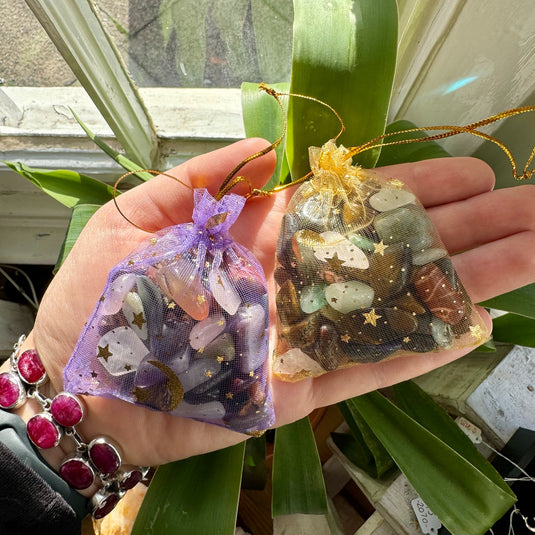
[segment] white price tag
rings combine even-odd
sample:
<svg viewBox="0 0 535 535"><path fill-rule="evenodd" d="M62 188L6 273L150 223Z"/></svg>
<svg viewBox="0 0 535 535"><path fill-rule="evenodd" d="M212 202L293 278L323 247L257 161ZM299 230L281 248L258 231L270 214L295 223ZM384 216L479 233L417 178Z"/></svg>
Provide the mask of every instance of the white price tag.
<svg viewBox="0 0 535 535"><path fill-rule="evenodd" d="M470 439L474 444L480 444L482 441L482 433L480 429L464 417L458 417L455 421L460 428Z"/></svg>
<svg viewBox="0 0 535 535"><path fill-rule="evenodd" d="M411 504L416 516L421 530L424 535L436 535L442 526L441 522L436 515L434 515L421 498L416 498L411 501Z"/></svg>

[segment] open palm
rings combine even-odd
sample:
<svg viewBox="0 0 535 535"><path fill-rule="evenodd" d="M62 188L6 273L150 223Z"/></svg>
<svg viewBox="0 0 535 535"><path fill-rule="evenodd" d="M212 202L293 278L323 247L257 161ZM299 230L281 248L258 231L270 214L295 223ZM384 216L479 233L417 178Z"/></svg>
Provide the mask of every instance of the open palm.
<svg viewBox="0 0 535 535"><path fill-rule="evenodd" d="M532 209L535 198L535 186L526 186L493 192L494 174L483 162L469 158L451 158L382 168L385 173L405 181L427 209L453 259L457 272L473 301L478 302L535 281L535 256L530 253L535 247L535 216ZM45 295L32 332L26 344L36 346L50 377L53 391L62 390L62 373L85 322L102 292L109 270L147 237L147 233L135 228L120 215L111 202L98 211L88 224ZM107 435L119 443L127 462L145 465L156 465L234 444L248 437L219 427L142 408L118 400L87 397L88 413L79 430L89 439L98 434ZM361 365L294 383L272 380L277 425L283 425L307 415L314 409L419 375L461 356L469 350L455 350L441 353L410 356L379 363ZM120 196L118 200L124 213L142 227L155 231L168 226L190 221L193 205L191 190L165 176L160 176ZM275 325L273 274L276 242L282 216L292 192L290 188L273 196L249 200L231 231L233 238L251 251L263 265L270 289L272 332ZM266 145L264 140L250 139L193 159L168 172L193 187L206 187L213 195L229 171L239 162ZM271 153L247 164L241 172L256 187L260 187L270 178L275 156ZM248 187L243 182L232 191L245 194ZM490 325L490 317L481 311L484 320Z"/></svg>

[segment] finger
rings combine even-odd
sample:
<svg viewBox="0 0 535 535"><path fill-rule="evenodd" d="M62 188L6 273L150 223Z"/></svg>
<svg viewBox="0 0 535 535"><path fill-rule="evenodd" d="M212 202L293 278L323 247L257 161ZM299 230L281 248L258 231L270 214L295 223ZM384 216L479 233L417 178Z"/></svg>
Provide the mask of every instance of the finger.
<svg viewBox="0 0 535 535"><path fill-rule="evenodd" d="M468 353L471 348L405 356L401 356L390 360L377 363L363 364L325 374L315 379L312 386L314 407L320 407L328 405L401 382L421 375L455 360ZM485 310L478 307L478 310L490 333L492 323L488 314Z"/></svg>
<svg viewBox="0 0 535 535"><path fill-rule="evenodd" d="M218 150L194 158L170 170L166 174L177 178L182 184L167 176L160 175L120 196L118 201L122 211L137 224L148 230L154 230L171 225L190 221L193 207L192 189L204 187L214 196L219 187L228 174L243 160L268 146L268 141L258 138L243 140ZM252 187L261 188L269 179L275 166L275 153L271 152L248 163L239 171L239 175L245 176ZM243 194L249 191L249 186L244 181L231 190L235 193Z"/></svg>
<svg viewBox="0 0 535 535"><path fill-rule="evenodd" d="M532 209L535 203L535 186L527 185L484 193L468 199L443 206L431 208L428 212L449 252L453 253L468 249L524 231L535 230L535 214Z"/></svg>
<svg viewBox="0 0 535 535"><path fill-rule="evenodd" d="M533 252L535 245L535 231L526 231L481 246L459 254L452 257L455 268L468 293L474 302L480 302L526 285L535 282L535 256Z"/></svg>
<svg viewBox="0 0 535 535"><path fill-rule="evenodd" d="M425 207L431 207L465 199L492 190L495 180L493 171L486 163L476 158L458 157L426 160L419 162L376 168L379 173L399 179L406 183Z"/></svg>

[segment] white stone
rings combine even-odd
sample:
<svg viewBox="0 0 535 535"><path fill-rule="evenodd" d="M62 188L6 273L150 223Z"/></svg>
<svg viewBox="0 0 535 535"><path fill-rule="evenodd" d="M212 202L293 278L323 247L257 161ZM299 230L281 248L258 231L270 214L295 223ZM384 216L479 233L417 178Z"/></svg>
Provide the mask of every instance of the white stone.
<svg viewBox="0 0 535 535"><path fill-rule="evenodd" d="M117 313L121 308L125 297L130 291L136 283L136 275L132 273L126 273L118 276L111 284L108 290L104 296L104 300L102 302L100 310L104 315L111 315Z"/></svg>
<svg viewBox="0 0 535 535"><path fill-rule="evenodd" d="M174 416L193 418L201 418L207 420L215 420L223 418L225 414L225 410L223 404L217 401L213 401L207 403L195 405L182 402L170 413Z"/></svg>
<svg viewBox="0 0 535 535"><path fill-rule="evenodd" d="M395 188L383 187L379 192L370 197L369 202L374 209L380 212L390 211L401 206L415 202L416 198L411 192L403 189Z"/></svg>
<svg viewBox="0 0 535 535"><path fill-rule="evenodd" d="M298 348L294 348L281 355L277 355L274 360L272 370L274 374L282 376L287 375L292 376L304 374L309 374L312 376L316 376L325 372L324 371L320 364L311 358Z"/></svg>
<svg viewBox="0 0 535 535"><path fill-rule="evenodd" d="M343 261L343 266L351 268L366 269L369 267L369 262L367 257L363 251L342 235L333 231L327 231L319 234L324 240L324 244L314 246L314 256L320 260L327 261L336 255L339 260Z"/></svg>
<svg viewBox="0 0 535 535"><path fill-rule="evenodd" d="M193 349L198 350L205 347L224 331L226 326L226 320L222 314L215 314L197 323L191 330L189 340L190 344Z"/></svg>
<svg viewBox="0 0 535 535"><path fill-rule="evenodd" d="M346 314L354 310L364 308L369 308L373 302L374 294L374 290L369 286L359 281L345 281L347 282L335 283L328 286L325 291L325 296L328 304L333 308L341 313Z"/></svg>
<svg viewBox="0 0 535 535"><path fill-rule="evenodd" d="M233 315L235 314L241 302L241 299L238 293L226 274L222 271L218 269L214 269L209 272L208 278L212 295L217 302L228 314Z"/></svg>
<svg viewBox="0 0 535 535"><path fill-rule="evenodd" d="M142 340L146 340L148 336L146 317L144 311L143 303L138 293L131 291L126 294L123 302L122 311L131 328Z"/></svg>
<svg viewBox="0 0 535 535"><path fill-rule="evenodd" d="M110 374L115 376L122 375L136 371L143 358L149 354L149 351L134 331L128 327L119 327L110 331L103 335L98 343L95 353L98 361ZM98 357L98 354L103 352L112 354L106 357Z"/></svg>

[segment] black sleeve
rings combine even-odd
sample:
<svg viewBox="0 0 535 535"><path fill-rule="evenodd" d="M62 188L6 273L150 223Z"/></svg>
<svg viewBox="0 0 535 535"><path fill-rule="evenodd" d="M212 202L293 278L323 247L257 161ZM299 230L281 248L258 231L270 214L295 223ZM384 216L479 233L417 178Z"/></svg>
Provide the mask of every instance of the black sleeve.
<svg viewBox="0 0 535 535"><path fill-rule="evenodd" d="M60 494L55 491L31 468L22 463L9 448L0 442L0 533L15 535L42 533L73 535L80 533L80 524L73 509Z"/></svg>

